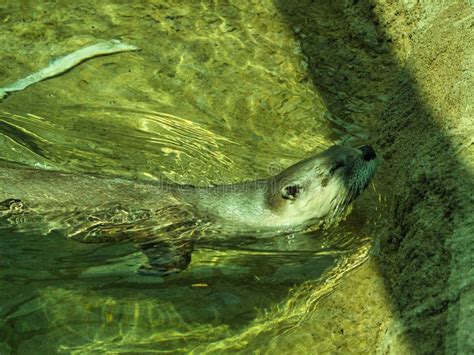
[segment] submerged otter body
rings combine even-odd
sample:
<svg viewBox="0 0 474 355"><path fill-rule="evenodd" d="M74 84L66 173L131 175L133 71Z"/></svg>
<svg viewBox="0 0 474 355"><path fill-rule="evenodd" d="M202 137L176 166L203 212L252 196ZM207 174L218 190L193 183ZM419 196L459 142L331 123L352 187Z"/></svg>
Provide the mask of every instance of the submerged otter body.
<svg viewBox="0 0 474 355"><path fill-rule="evenodd" d="M77 175L19 167L5 164L0 170L0 218L27 229L41 220L47 226L44 231L48 232L53 229L63 230L66 235L82 241L99 242L129 239L137 243L149 258L149 265L142 268L142 272L163 275L182 270L189 264L194 232L200 229L208 231L216 230L236 233L260 230L272 231L276 233L298 230L337 216L366 188L376 170L377 160L374 150L368 146L357 148L334 146L321 153L303 160L270 178L237 184L206 187L140 182L83 175Z"/></svg>

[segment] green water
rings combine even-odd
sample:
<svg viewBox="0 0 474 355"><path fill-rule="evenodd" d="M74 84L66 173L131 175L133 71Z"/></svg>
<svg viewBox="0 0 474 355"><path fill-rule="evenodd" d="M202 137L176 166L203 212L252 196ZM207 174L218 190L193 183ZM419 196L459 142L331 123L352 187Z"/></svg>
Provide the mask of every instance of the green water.
<svg viewBox="0 0 474 355"><path fill-rule="evenodd" d="M2 86L45 66L49 60L101 39L122 38L142 50L93 59L64 74L16 93L0 103L0 159L18 162L40 168L71 172L92 172L141 180L162 179L191 184L228 183L266 177L299 160L336 142L357 144L366 140L366 133L358 123L341 120L330 113L308 77L306 62L294 33L271 2L152 1L129 4L119 1L76 1L75 5L15 3L1 5L1 39L11 53L2 58ZM0 230L0 353L80 353L202 352L247 351L270 348L271 341L316 311L318 303L344 272L363 262L372 238L363 231L368 219L377 219L377 193L371 188L357 202L346 220L328 229L255 242L203 240L197 247L190 267L181 274L165 279L139 276L135 272L145 257L130 244L85 244L66 239L59 233L20 232L4 220Z"/></svg>

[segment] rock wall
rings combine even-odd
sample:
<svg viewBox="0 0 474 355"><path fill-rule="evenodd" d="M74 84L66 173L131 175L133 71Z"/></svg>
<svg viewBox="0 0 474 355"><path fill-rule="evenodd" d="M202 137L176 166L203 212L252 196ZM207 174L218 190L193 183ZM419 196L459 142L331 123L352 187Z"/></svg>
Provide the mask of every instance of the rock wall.
<svg viewBox="0 0 474 355"><path fill-rule="evenodd" d="M388 39L392 42L392 53L402 69L387 105L382 113L377 131L377 139L390 167L384 176L394 189L393 212L390 217L390 229L382 232L379 258L382 271L403 325L399 331L410 338L413 348L419 352L473 353L474 339L470 330L474 325L474 315L472 309L474 292L472 256L474 249L470 240L473 234L472 215L473 134L472 121L473 78L472 73L472 20L473 8L465 1L419 3L415 1L383 1L375 3L373 11Z"/></svg>
<svg viewBox="0 0 474 355"><path fill-rule="evenodd" d="M399 353L472 353L474 349L472 330L474 326L473 304L474 299L472 197L473 152L472 105L473 94L472 57L472 6L466 1L432 2L369 1L276 2L301 40L303 52L307 56L313 81L333 114L369 127L383 161L378 174L378 181L387 200L384 222L373 224L373 232L378 238L370 261L345 278L330 297L322 302L320 309L299 331L313 334L313 347L320 351ZM321 317L329 309L343 310L344 317L333 311L334 318ZM383 280L384 290L376 287L377 280ZM341 348L331 348L330 344L347 344ZM342 329L349 324L350 334ZM370 288L365 282L371 278ZM303 344L294 347L301 350Z"/></svg>

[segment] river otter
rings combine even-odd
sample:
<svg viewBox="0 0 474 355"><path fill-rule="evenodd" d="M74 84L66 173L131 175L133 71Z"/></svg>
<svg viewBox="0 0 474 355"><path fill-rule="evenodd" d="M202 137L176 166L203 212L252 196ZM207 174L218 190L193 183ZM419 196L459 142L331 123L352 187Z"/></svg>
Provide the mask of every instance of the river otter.
<svg viewBox="0 0 474 355"><path fill-rule="evenodd" d="M106 242L129 239L135 242L148 257L150 263L140 268L140 273L164 276L181 271L190 263L194 240L199 236L262 233L281 234L303 229L322 221L334 219L365 189L373 176L377 165L377 158L372 146L356 148L335 145L316 155L303 160L270 178L237 184L200 187L162 183L142 182L88 175L76 175L28 168L5 162L0 171L0 219L16 225L21 229L41 228L39 232L46 233L52 230L61 230L69 237L85 242Z"/></svg>

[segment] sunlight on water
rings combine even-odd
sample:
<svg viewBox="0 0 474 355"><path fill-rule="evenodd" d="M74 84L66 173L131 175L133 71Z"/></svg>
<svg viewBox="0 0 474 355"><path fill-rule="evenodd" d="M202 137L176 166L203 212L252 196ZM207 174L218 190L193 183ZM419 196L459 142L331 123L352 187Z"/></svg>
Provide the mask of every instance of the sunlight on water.
<svg viewBox="0 0 474 355"><path fill-rule="evenodd" d="M106 245L99 248L95 245L70 243L56 235L41 238L30 236L12 234L4 237L4 246L15 253L2 255L5 265L23 265L2 273L2 278L14 286L12 297L5 305L5 331L15 324L16 337L32 332L39 334L24 343L25 349L48 349L51 344L57 344L59 351L141 351L157 349L164 350L236 350L250 344L256 346L267 337L272 337L295 326L317 307L319 299L332 289L342 273L358 265L365 259L367 240L346 240L347 246L343 248L335 235L319 236L315 246L313 240L300 236L294 251L284 251L287 240L279 241L279 251L258 250L259 244L242 249L218 248L210 249L205 246L193 255L193 262L188 270L177 276L166 280L137 276L134 271L143 258L130 244ZM352 250L359 244L357 255ZM14 296L19 290L22 297ZM21 243L29 245L20 249Z"/></svg>
<svg viewBox="0 0 474 355"><path fill-rule="evenodd" d="M114 1L105 1L97 6L104 18L96 18L80 7L56 10L75 27L70 37L86 24L100 29L102 37L122 35L143 51L93 59L67 73L13 94L0 103L0 159L42 169L76 173L91 173L140 180L164 180L191 184L230 183L268 177L299 160L336 142L359 143L367 137L366 133L357 122L346 122L330 114L306 74L307 67L299 45L271 1L254 4L217 5L212 2L184 2L152 1L148 7L137 3L126 9ZM0 353L67 353L179 351L215 352L257 349L278 335L296 326L317 309L319 300L330 292L342 275L365 260L371 239L363 230L369 215L375 224L378 215L376 193L370 188L357 207L337 226L270 239L228 240L204 238L198 244L189 268L180 274L166 278L139 276L136 272L145 257L129 242L94 244L69 240L54 228L42 229L30 224L26 231L18 228L23 221L7 220L0 215ZM63 54L79 47L82 42L94 42L94 36L44 40L35 48L35 36L45 28L36 18L23 33L23 41L7 42L26 66L18 68L11 63L3 71L10 81L56 54ZM17 18L23 9L12 3L9 8L12 18ZM49 4L32 5L31 13L47 11ZM30 63L29 48L37 55L37 61ZM107 32L113 22L114 33Z"/></svg>

